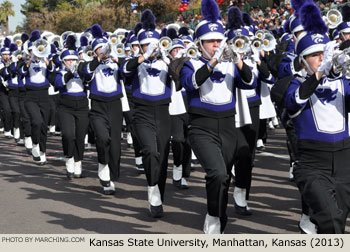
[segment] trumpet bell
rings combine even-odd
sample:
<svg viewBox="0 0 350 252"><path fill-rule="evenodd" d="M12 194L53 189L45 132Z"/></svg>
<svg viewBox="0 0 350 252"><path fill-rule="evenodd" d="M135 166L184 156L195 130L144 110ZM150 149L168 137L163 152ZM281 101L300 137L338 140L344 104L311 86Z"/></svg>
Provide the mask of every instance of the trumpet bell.
<svg viewBox="0 0 350 252"><path fill-rule="evenodd" d="M49 43L44 39L39 39L35 41L33 45L33 53L36 57L40 58L44 58L48 57L51 51L51 48Z"/></svg>
<svg viewBox="0 0 350 252"><path fill-rule="evenodd" d="M21 50L17 50L13 52L11 56L12 60L12 62L19 62L17 61L22 59L22 54Z"/></svg>
<svg viewBox="0 0 350 252"><path fill-rule="evenodd" d="M232 44L233 50L239 53L244 53L248 51L249 49L249 38L246 36L237 36L233 38Z"/></svg>
<svg viewBox="0 0 350 252"><path fill-rule="evenodd" d="M194 58L197 57L198 53L198 51L196 47L191 47L189 48L188 48L186 53L186 57Z"/></svg>
<svg viewBox="0 0 350 252"><path fill-rule="evenodd" d="M263 40L263 50L266 51L271 51L275 49L276 45L276 40L273 35L272 35L268 33L266 33Z"/></svg>
<svg viewBox="0 0 350 252"><path fill-rule="evenodd" d="M159 42L159 46L161 50L168 50L172 45L172 40L168 37L164 37L162 38L161 38Z"/></svg>
<svg viewBox="0 0 350 252"><path fill-rule="evenodd" d="M329 28L332 29L336 28L343 20L342 15L337 9L332 9L328 11L326 15L326 23Z"/></svg>
<svg viewBox="0 0 350 252"><path fill-rule="evenodd" d="M124 44L118 44L116 47L116 53L118 57L121 57L125 55L125 49Z"/></svg>
<svg viewBox="0 0 350 252"><path fill-rule="evenodd" d="M263 48L263 41L261 39L255 38L251 43L251 44L253 47L255 49L259 51L261 51Z"/></svg>
<svg viewBox="0 0 350 252"><path fill-rule="evenodd" d="M112 34L109 38L109 43L111 43L113 45L117 45L119 42L118 36L114 34Z"/></svg>
<svg viewBox="0 0 350 252"><path fill-rule="evenodd" d="M82 56L84 61L91 61L93 60L93 56L94 54L91 46L89 45L90 46L86 46L83 50L83 54Z"/></svg>
<svg viewBox="0 0 350 252"><path fill-rule="evenodd" d="M262 40L264 38L265 32L261 30L258 30L257 32L256 30L255 37Z"/></svg>

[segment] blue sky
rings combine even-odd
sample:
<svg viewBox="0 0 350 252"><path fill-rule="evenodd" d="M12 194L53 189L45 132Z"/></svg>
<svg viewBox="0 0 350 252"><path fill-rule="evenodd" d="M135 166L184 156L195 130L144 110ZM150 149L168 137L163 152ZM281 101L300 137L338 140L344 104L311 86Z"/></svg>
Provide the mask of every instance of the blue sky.
<svg viewBox="0 0 350 252"><path fill-rule="evenodd" d="M10 0L11 3L13 3L14 7L15 16L13 17L9 17L9 27L10 31L15 31L17 25L21 25L24 19L24 15L20 12L21 8L21 4L24 4L25 2L25 0ZM4 0L0 0L0 3L4 2Z"/></svg>

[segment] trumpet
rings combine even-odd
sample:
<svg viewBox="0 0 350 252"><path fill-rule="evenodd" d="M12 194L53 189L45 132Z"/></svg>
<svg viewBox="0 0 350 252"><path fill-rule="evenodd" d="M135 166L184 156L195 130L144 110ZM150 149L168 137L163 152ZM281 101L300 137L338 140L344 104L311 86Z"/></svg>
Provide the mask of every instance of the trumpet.
<svg viewBox="0 0 350 252"><path fill-rule="evenodd" d="M350 48L347 48L341 51L342 50L339 50L335 51L332 60L334 72L335 72L339 73L340 71L343 75L347 75L347 77L350 73Z"/></svg>
<svg viewBox="0 0 350 252"><path fill-rule="evenodd" d="M269 33L265 33L264 37L262 41L263 41L263 50L269 52L267 51L271 51L275 49L276 45L276 40L273 35L272 35Z"/></svg>
<svg viewBox="0 0 350 252"><path fill-rule="evenodd" d="M94 55L91 45L86 46L83 50L83 60L86 61L92 61L93 59L93 55Z"/></svg>
<svg viewBox="0 0 350 252"><path fill-rule="evenodd" d="M227 45L224 49L223 53L222 58L231 62L232 62L236 63L240 61L240 57L238 53L238 51L237 53L232 45Z"/></svg>
<svg viewBox="0 0 350 252"><path fill-rule="evenodd" d="M38 58L47 58L49 55L51 51L51 48L49 43L44 39L39 39L35 41L33 45L33 54Z"/></svg>
<svg viewBox="0 0 350 252"><path fill-rule="evenodd" d="M257 32L256 30L255 37L262 40L264 38L265 32L262 30L258 30Z"/></svg>
<svg viewBox="0 0 350 252"><path fill-rule="evenodd" d="M22 59L22 54L21 50L17 50L13 52L11 56L12 63L13 62L17 62Z"/></svg>
<svg viewBox="0 0 350 252"><path fill-rule="evenodd" d="M172 40L168 37L162 37L159 41L159 49L165 51L163 50L168 50L172 45Z"/></svg>
<svg viewBox="0 0 350 252"><path fill-rule="evenodd" d="M16 44L19 49L22 45L21 35L19 34L17 34L13 36L12 41Z"/></svg>
<svg viewBox="0 0 350 252"><path fill-rule="evenodd" d="M193 47L189 47L186 51L186 55L185 56L190 58L194 58L198 56L198 49L196 47L192 46Z"/></svg>
<svg viewBox="0 0 350 252"><path fill-rule="evenodd" d="M239 35L241 36L236 36L232 41L232 47L233 51L237 52L238 53L244 53L248 52L250 48L249 45L249 38L247 36Z"/></svg>
<svg viewBox="0 0 350 252"><path fill-rule="evenodd" d="M259 51L263 50L263 41L261 39L257 38L256 38L251 42L251 46L255 49Z"/></svg>
<svg viewBox="0 0 350 252"><path fill-rule="evenodd" d="M328 11L325 17L325 22L327 26L331 29L333 29L337 27L343 21L342 14L336 9L332 9Z"/></svg>

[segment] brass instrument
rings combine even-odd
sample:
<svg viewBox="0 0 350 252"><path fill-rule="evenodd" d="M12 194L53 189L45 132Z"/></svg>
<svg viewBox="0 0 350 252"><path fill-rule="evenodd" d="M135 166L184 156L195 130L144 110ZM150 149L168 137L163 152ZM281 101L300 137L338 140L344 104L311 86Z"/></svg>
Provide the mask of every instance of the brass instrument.
<svg viewBox="0 0 350 252"><path fill-rule="evenodd" d="M336 50L332 59L334 72L338 73L340 72L344 75L350 76L350 48L347 48L343 50Z"/></svg>
<svg viewBox="0 0 350 252"><path fill-rule="evenodd" d="M269 33L265 33L263 40L263 50L269 52L267 51L271 51L275 49L276 45L276 40L273 35Z"/></svg>
<svg viewBox="0 0 350 252"><path fill-rule="evenodd" d="M198 49L196 47L192 46L188 48L187 47L186 53L186 57L194 58L198 56Z"/></svg>
<svg viewBox="0 0 350 252"><path fill-rule="evenodd" d="M231 43L233 51L240 53L245 53L249 51L250 49L249 37L241 35L239 36L234 37Z"/></svg>
<svg viewBox="0 0 350 252"><path fill-rule="evenodd" d="M331 29L333 29L337 27L343 21L342 14L336 9L332 9L328 11L325 17L325 22L327 26Z"/></svg>
<svg viewBox="0 0 350 252"><path fill-rule="evenodd" d="M256 38L251 42L251 46L255 49L259 51L263 50L263 41L261 39L257 38Z"/></svg>
<svg viewBox="0 0 350 252"><path fill-rule="evenodd" d="M233 46L231 45L227 45L224 49L222 57L224 58L222 59L228 60L228 61L236 63L240 61L240 57L238 53L238 52L235 51Z"/></svg>
<svg viewBox="0 0 350 252"><path fill-rule="evenodd" d="M19 49L22 45L21 34L15 34L12 39L12 40L17 46Z"/></svg>
<svg viewBox="0 0 350 252"><path fill-rule="evenodd" d="M159 49L163 51L168 50L172 45L172 40L168 37L162 37L159 41Z"/></svg>
<svg viewBox="0 0 350 252"><path fill-rule="evenodd" d="M51 51L51 48L49 43L44 39L39 39L35 41L33 45L33 49L32 50L34 55L39 58L47 58L49 55Z"/></svg>
<svg viewBox="0 0 350 252"><path fill-rule="evenodd" d="M83 60L86 61L92 61L93 59L94 54L92 49L91 45L87 45L89 46L84 47L83 52Z"/></svg>
<svg viewBox="0 0 350 252"><path fill-rule="evenodd" d="M11 56L12 62L17 62L22 59L22 52L21 50L17 50L13 52Z"/></svg>
<svg viewBox="0 0 350 252"><path fill-rule="evenodd" d="M262 40L264 36L265 32L262 30L258 30L257 32L256 30L255 37Z"/></svg>

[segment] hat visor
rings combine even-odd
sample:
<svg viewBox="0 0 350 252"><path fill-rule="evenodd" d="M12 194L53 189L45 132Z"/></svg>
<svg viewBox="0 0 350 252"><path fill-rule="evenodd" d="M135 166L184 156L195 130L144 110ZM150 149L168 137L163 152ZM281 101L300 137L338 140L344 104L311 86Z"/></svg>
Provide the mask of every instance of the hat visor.
<svg viewBox="0 0 350 252"><path fill-rule="evenodd" d="M223 40L225 37L223 33L217 32L211 32L207 33L199 37L200 40Z"/></svg>

